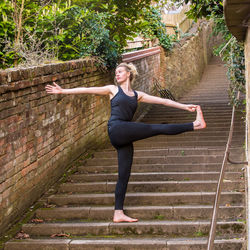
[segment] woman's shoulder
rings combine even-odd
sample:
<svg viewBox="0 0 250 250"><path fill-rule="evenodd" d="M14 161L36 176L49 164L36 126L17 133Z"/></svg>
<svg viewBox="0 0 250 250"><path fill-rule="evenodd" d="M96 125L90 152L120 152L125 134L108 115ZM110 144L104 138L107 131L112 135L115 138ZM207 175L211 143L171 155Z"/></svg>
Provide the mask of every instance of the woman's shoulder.
<svg viewBox="0 0 250 250"><path fill-rule="evenodd" d="M138 97L144 95L145 93L141 91L135 90L136 94L137 92Z"/></svg>
<svg viewBox="0 0 250 250"><path fill-rule="evenodd" d="M119 89L118 86L114 85L108 85L111 92L114 94L117 92L118 92Z"/></svg>
<svg viewBox="0 0 250 250"><path fill-rule="evenodd" d="M105 85L111 90L117 90L118 88L118 86L114 85Z"/></svg>
<svg viewBox="0 0 250 250"><path fill-rule="evenodd" d="M108 86L111 93L110 95L110 99L111 99L117 94L119 90L118 86L114 85L106 85Z"/></svg>

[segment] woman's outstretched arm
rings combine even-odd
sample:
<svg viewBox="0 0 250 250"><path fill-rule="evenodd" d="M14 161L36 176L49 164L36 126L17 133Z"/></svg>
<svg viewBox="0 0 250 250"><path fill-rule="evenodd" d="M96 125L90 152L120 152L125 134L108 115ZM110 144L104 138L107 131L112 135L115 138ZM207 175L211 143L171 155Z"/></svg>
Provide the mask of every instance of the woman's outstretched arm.
<svg viewBox="0 0 250 250"><path fill-rule="evenodd" d="M138 95L138 101L141 102L149 103L154 104L161 104L167 106L168 106L185 110L192 112L196 111L197 105L189 104L191 105L184 104L167 99L150 95L147 94L143 92L139 91L137 91Z"/></svg>
<svg viewBox="0 0 250 250"><path fill-rule="evenodd" d="M111 95L111 98L115 90L116 86L114 85L108 85L101 87L81 87L68 89L64 89L54 82L53 81L53 85L46 85L45 90L46 88L47 93L54 94L92 94L107 95Z"/></svg>

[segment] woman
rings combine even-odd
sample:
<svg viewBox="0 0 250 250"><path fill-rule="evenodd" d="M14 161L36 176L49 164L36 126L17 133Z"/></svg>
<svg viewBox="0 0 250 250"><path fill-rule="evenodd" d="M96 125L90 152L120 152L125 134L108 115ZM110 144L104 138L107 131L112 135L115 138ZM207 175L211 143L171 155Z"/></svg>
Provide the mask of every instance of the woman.
<svg viewBox="0 0 250 250"><path fill-rule="evenodd" d="M50 85L45 86L47 93L56 94L92 94L109 95L111 103L111 116L108 122L108 132L111 143L116 148L118 156L118 179L115 192L115 208L113 220L115 222L136 222L138 219L131 218L125 215L123 211L123 205L128 182L130 175L133 156L133 142L153 136L161 134L171 135L205 128L206 126L200 106L196 105L188 105L179 103L171 100L149 95L143 92L132 90L131 86L137 74L136 67L132 64L121 63L121 64L117 66L115 73L115 79L119 86L109 85L101 87L82 87L70 89L63 89L54 82L54 86ZM138 102L150 103L155 104L160 104L193 112L196 110L197 114L195 121L191 123L177 124L145 124L131 121L136 110Z"/></svg>

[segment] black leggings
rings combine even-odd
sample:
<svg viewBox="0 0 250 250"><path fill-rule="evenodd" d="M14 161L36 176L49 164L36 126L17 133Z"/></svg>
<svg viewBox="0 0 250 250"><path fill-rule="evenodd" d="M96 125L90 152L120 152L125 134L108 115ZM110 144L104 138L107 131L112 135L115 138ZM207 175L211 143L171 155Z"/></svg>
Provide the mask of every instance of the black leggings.
<svg viewBox="0 0 250 250"><path fill-rule="evenodd" d="M118 179L115 191L115 210L123 210L123 206L128 183L130 175L133 158L133 142L139 140L162 134L165 135L173 135L178 134L189 131L193 131L193 123L175 124L149 124L134 122L130 122L124 121L116 120L108 123L108 131L111 143L116 148L118 156Z"/></svg>

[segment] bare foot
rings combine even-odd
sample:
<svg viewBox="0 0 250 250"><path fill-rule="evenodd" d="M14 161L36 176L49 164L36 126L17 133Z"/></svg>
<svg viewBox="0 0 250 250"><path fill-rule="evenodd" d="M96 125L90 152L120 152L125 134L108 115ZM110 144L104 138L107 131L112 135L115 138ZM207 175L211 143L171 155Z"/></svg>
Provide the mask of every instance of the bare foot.
<svg viewBox="0 0 250 250"><path fill-rule="evenodd" d="M200 106L198 105L196 109L197 114L196 119L193 124L194 124L194 130L196 130L206 128L206 123L204 119L202 111Z"/></svg>
<svg viewBox="0 0 250 250"><path fill-rule="evenodd" d="M136 222L139 220L137 219L136 219L129 217L124 214L123 210L115 210L114 215L113 222L117 223L122 222Z"/></svg>

